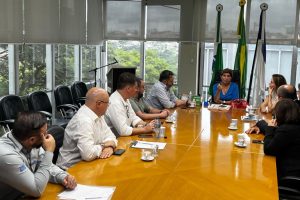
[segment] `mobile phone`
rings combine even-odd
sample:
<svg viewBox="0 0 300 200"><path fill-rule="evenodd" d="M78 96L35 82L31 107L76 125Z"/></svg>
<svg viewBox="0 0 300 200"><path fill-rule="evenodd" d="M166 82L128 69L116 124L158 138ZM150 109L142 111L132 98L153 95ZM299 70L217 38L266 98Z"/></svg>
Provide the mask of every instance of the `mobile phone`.
<svg viewBox="0 0 300 200"><path fill-rule="evenodd" d="M114 155L118 155L118 156L122 155L125 151L125 149L116 149L113 154Z"/></svg>
<svg viewBox="0 0 300 200"><path fill-rule="evenodd" d="M263 144L264 144L264 141L262 140L252 140L252 143Z"/></svg>
<svg viewBox="0 0 300 200"><path fill-rule="evenodd" d="M151 134L141 134L137 136L140 138L152 138L154 136Z"/></svg>

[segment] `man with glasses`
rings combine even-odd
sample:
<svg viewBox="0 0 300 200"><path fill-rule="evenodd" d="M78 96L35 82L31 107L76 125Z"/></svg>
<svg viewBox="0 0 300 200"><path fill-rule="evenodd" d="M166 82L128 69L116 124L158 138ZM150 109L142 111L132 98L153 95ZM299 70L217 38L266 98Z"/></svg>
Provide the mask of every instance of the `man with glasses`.
<svg viewBox="0 0 300 200"><path fill-rule="evenodd" d="M147 100L150 105L154 108L162 110L162 109L167 108L167 109L172 108L179 106L185 106L187 103L187 101L181 100L176 97L174 93L171 89L174 83L174 75L173 71L165 70L160 73L159 81L153 85L148 95Z"/></svg>
<svg viewBox="0 0 300 200"><path fill-rule="evenodd" d="M154 127L154 121L152 121L148 124L138 117L133 110L129 101L129 99L135 96L137 92L137 85L135 77L133 74L126 72L120 75L118 80L117 89L110 97L111 105L106 113L105 118L106 122L116 136L126 136L152 132Z"/></svg>
<svg viewBox="0 0 300 200"><path fill-rule="evenodd" d="M61 184L68 189L74 189L77 185L74 177L70 175L52 163L53 155L55 148L55 140L51 135L47 133L47 119L42 113L36 112L25 112L18 115L15 121L13 130L0 138L0 199L15 199L25 194L34 197L40 197L47 185L48 181Z"/></svg>
<svg viewBox="0 0 300 200"><path fill-rule="evenodd" d="M289 99L293 100L299 105L297 98L296 88L292 85L288 84L283 84L285 85L281 85L277 90L277 96L279 101L282 99ZM264 120L260 120L253 126L250 129L246 130L246 133L250 134L251 133L257 133L255 134L261 133L265 134L265 129L267 128L268 124L268 122ZM272 115L272 119L276 119L276 115Z"/></svg>
<svg viewBox="0 0 300 200"><path fill-rule="evenodd" d="M108 94L104 89L93 87L87 92L86 97L85 105L80 108L70 121L66 127L64 139L62 148L60 150L57 162L57 165L64 169L66 169L70 167L81 160L90 161L98 158L102 159L110 157L113 153L117 145L117 141L115 136L105 122L104 115L109 105L109 98Z"/></svg>

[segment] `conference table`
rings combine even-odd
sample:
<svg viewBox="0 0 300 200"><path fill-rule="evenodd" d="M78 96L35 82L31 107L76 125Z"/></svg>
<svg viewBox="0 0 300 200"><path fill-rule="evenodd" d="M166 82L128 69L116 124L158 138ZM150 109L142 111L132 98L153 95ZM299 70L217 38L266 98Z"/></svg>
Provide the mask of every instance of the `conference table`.
<svg viewBox="0 0 300 200"><path fill-rule="evenodd" d="M275 157L264 155L262 144L258 144L247 141L247 148L240 148L234 145L237 140L237 135L248 129L254 123L241 121L241 116L246 114L243 109L231 109L227 111L212 111L202 107L197 107L192 109L177 108L178 117L176 123L162 123L166 128L166 138L141 138L137 136L123 137L118 138L118 148L123 148L127 150L122 156L112 156L107 159L98 159L91 162L80 162L69 168L68 172L76 177L78 183L86 185L105 186L116 186L112 199L216 199L265 199L278 199L278 194L276 168L276 161ZM151 162L145 162L141 160L141 149L131 148L131 143L136 140L166 142L165 149L159 150L158 157ZM49 183L41 199L57 199L57 195L65 189L61 186ZM238 119L238 130L228 130L232 118ZM262 134L250 134L250 139L264 139ZM265 119L270 116L261 116Z"/></svg>

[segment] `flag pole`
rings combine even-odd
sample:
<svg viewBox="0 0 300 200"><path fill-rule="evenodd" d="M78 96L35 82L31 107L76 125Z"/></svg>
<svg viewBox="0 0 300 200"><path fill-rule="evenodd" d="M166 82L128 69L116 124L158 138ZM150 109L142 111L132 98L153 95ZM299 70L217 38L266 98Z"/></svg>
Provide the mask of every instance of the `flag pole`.
<svg viewBox="0 0 300 200"><path fill-rule="evenodd" d="M247 100L248 104L250 103L250 99L252 87L253 76L255 64L257 52L258 43L260 36L259 38L259 34L256 41L256 45L254 55L251 71L249 86L248 94L247 96ZM261 14L260 18L262 18L262 12L265 12L268 8L268 4L264 3L263 2L260 6L261 10ZM259 33L262 34L260 30L259 29ZM260 19L260 23L261 21L263 19Z"/></svg>

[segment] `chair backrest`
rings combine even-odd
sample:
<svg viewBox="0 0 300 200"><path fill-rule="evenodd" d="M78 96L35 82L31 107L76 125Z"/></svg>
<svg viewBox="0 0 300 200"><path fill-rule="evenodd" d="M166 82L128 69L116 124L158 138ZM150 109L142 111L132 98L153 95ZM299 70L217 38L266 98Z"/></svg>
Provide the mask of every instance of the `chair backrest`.
<svg viewBox="0 0 300 200"><path fill-rule="evenodd" d="M23 112L25 110L24 107L24 106L20 97L15 95L5 95L7 96L3 96L0 100L0 106L1 116L1 120L5 120L14 119L16 118L19 112Z"/></svg>
<svg viewBox="0 0 300 200"><path fill-rule="evenodd" d="M35 91L37 92L33 92L27 96L27 98L28 106L29 110L34 111L48 111L46 112L52 113L52 108L51 103L48 96L45 92L41 91Z"/></svg>
<svg viewBox="0 0 300 200"><path fill-rule="evenodd" d="M48 130L48 131L53 137L55 139L56 145L53 155L53 163L55 164L57 160L59 152L59 150L63 144L64 134L64 129L62 127L54 125L55 126L51 126Z"/></svg>
<svg viewBox="0 0 300 200"><path fill-rule="evenodd" d="M300 199L300 177L292 176L287 176L280 179L278 185L279 195L280 199Z"/></svg>
<svg viewBox="0 0 300 200"><path fill-rule="evenodd" d="M73 98L70 90L68 86L59 85L55 88L54 93L56 104L56 106L59 106L65 104L74 104Z"/></svg>
<svg viewBox="0 0 300 200"><path fill-rule="evenodd" d="M76 101L80 98L85 97L88 90L86 84L84 82L76 81L71 85L71 89L72 95L75 101Z"/></svg>
<svg viewBox="0 0 300 200"><path fill-rule="evenodd" d="M240 89L240 74L239 70L232 70L232 79L231 81L236 83ZM222 71L222 70L218 71L217 70L216 77L216 83L220 82L221 80L221 76L220 78Z"/></svg>

